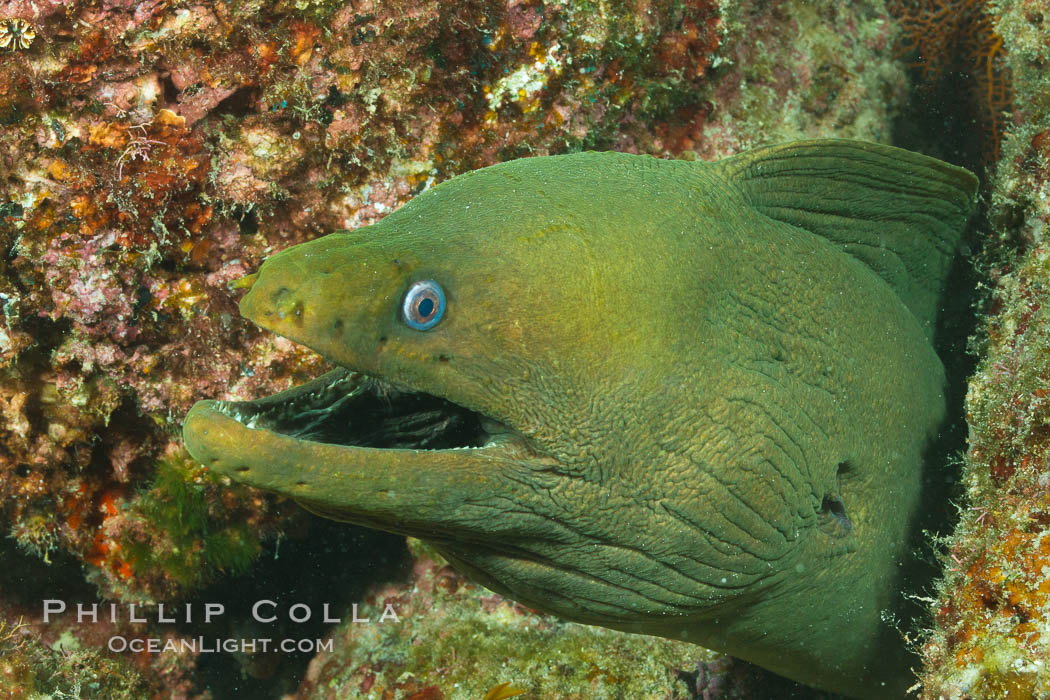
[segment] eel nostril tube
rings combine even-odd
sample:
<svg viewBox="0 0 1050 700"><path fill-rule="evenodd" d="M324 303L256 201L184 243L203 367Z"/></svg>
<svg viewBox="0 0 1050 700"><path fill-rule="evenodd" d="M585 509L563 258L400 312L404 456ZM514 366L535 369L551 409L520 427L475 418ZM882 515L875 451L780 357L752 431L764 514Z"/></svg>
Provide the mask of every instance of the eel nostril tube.
<svg viewBox="0 0 1050 700"><path fill-rule="evenodd" d="M259 276L258 272L254 272L230 281L227 286L231 290L238 290L242 289L246 290L250 290Z"/></svg>

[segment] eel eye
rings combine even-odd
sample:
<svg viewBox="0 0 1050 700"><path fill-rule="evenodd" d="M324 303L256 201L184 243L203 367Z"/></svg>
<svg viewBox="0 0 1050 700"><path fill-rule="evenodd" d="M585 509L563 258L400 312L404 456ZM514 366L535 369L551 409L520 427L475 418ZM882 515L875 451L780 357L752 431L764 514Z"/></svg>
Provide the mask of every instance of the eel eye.
<svg viewBox="0 0 1050 700"><path fill-rule="evenodd" d="M405 323L411 328L422 331L431 329L439 322L443 315L446 303L444 292L439 284L432 280L422 280L413 283L408 290L405 295L402 307L402 312Z"/></svg>

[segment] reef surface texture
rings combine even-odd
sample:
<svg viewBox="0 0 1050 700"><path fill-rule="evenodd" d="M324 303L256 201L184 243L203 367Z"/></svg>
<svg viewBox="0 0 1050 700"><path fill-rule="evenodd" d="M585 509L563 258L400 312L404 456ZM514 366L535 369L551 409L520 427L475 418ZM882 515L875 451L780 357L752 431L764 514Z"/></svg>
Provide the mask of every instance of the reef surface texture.
<svg viewBox="0 0 1050 700"><path fill-rule="evenodd" d="M923 650L927 667L921 693L924 698L1050 698L1050 236L1050 13L1043 2L1000 2L992 4L991 13L1004 44L1014 92L1012 118L1003 142L1003 154L994 171L990 201L990 229L979 267L987 285L983 326L971 343L982 360L968 387L965 410L970 434L962 472L965 494L960 500L961 518L954 534L945 543L945 575L933 605L935 627Z"/></svg>
<svg viewBox="0 0 1050 700"><path fill-rule="evenodd" d="M697 0L635 4L506 0L369 2L275 1L244 3L0 0L0 428L0 500L8 537L0 549L0 616L4 691L14 698L86 688L103 672L124 674L110 696L210 697L195 655L103 658L104 632L44 625L27 588L86 579L105 601L178 602L250 570L281 532L281 542L302 541L316 525L269 495L227 489L183 454L177 436L182 416L197 397L248 399L296 384L326 369L319 357L240 320L230 282L255 269L269 254L328 232L372 223L435 181L504 159L592 148L711 160L759 144L810 136L841 136L885 142L910 91L896 46L899 26L881 2ZM994 11L1018 81L1018 106L999 174L999 228L1038 250L1046 217L1046 104L1038 104L1049 31L1035 2L1004 3ZM1018 363L1039 356L1040 326L1015 309L1042 293L1044 275L1031 259L1001 269L1001 331L988 342ZM987 511L1005 528L1022 500L1035 514L1047 457L1034 444L999 436L982 450L1030 444L1008 475L972 482L1000 508ZM1010 365L1013 378L1032 377L1008 417L990 388L971 393L1012 437L1025 425L1039 437L1037 378ZM927 689L962 687L940 671L968 663L955 622L977 619L968 613L939 622L950 633L933 638ZM1045 525L1035 515L1017 526L1016 561L1030 561ZM684 697L717 697L720 674L692 665ZM981 550L961 544L953 553L967 563L947 583L946 597L965 584ZM1047 620L1046 596L1019 602L1034 631ZM1033 568L1001 578L1035 597L1041 570ZM474 687L529 683L483 668ZM558 696L588 695L578 673L568 676ZM1030 634L1012 647L1022 660L1034 642ZM264 658L243 666L258 677L269 672ZM334 656L311 667L336 676ZM1023 676L1045 684L1045 672L1033 667ZM666 669L683 663L669 651Z"/></svg>

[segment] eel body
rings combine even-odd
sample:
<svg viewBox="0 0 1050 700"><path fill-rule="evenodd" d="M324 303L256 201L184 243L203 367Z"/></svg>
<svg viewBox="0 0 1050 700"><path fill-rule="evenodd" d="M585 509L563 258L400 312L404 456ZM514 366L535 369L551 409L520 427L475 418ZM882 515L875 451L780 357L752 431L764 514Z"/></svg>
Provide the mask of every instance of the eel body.
<svg viewBox="0 0 1050 700"><path fill-rule="evenodd" d="M976 179L965 170L900 149L854 141L816 140L762 148L714 163L671 161L618 153L583 153L512 161L462 175L427 190L373 226L330 234L267 259L240 307L244 317L317 351L341 368L304 386L252 402L200 401L185 419L184 438L193 457L238 481L290 496L321 515L428 540L467 576L515 600L575 621L689 641L742 658L804 683L856 697L902 697L913 660L898 632L885 621L896 608L922 498L923 456L945 415L944 372L931 344L932 327L956 244L973 207Z"/></svg>

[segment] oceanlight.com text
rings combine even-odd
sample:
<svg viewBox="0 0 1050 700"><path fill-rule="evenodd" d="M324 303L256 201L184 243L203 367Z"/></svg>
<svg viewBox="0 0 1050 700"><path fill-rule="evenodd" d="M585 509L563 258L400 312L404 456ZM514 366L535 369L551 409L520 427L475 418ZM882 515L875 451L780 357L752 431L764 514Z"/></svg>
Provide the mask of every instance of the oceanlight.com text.
<svg viewBox="0 0 1050 700"><path fill-rule="evenodd" d="M277 640L269 638L246 639L226 638L208 638L204 637L172 639L127 637L117 635L109 638L107 646L110 651L116 653L128 652L157 654L166 652L185 653L214 653L218 652L251 654L275 651L285 653L313 653L333 650L333 639L294 639L288 638Z"/></svg>

